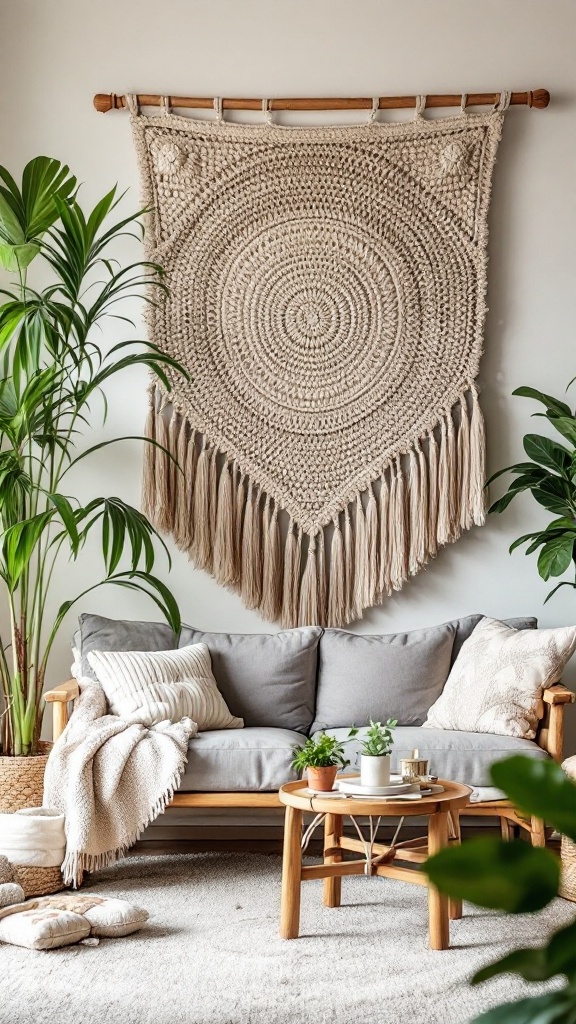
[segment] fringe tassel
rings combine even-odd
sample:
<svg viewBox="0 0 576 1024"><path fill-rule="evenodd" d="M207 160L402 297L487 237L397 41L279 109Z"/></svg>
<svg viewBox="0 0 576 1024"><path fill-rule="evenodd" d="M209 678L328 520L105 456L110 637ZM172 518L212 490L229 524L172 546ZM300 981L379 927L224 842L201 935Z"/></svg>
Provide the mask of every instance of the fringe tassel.
<svg viewBox="0 0 576 1024"><path fill-rule="evenodd" d="M416 448L418 459L420 490L420 511L418 519L418 540L416 546L416 555L419 565L422 566L426 564L428 560L427 533L428 529L428 479L426 461L425 456L419 441L416 441Z"/></svg>
<svg viewBox="0 0 576 1024"><path fill-rule="evenodd" d="M156 485L157 493L156 502L155 523L158 529L168 532L172 526L172 506L170 489L171 468L172 462L167 453L170 445L170 430L164 408L159 413L157 419L157 441L166 451L157 448L156 471Z"/></svg>
<svg viewBox="0 0 576 1024"><path fill-rule="evenodd" d="M238 467L238 481L235 490L235 561L239 571L237 575L241 576L242 549L243 523L246 500L246 486L244 477Z"/></svg>
<svg viewBox="0 0 576 1024"><path fill-rule="evenodd" d="M217 452L215 447L213 447L210 454L209 471L209 520L211 544L214 549L215 543L218 502L218 487L217 464Z"/></svg>
<svg viewBox="0 0 576 1024"><path fill-rule="evenodd" d="M410 575L415 575L418 571L420 565L419 558L419 551L421 546L420 537L422 523L421 514L420 487L420 477L419 466L416 453L412 448L409 458L410 469L409 484L409 571Z"/></svg>
<svg viewBox="0 0 576 1024"><path fill-rule="evenodd" d="M310 537L306 564L301 584L299 610L299 625L316 625L318 618L318 583L316 549L317 543L317 537L315 533Z"/></svg>
<svg viewBox="0 0 576 1024"><path fill-rule="evenodd" d="M369 497L366 512L366 548L367 556L368 606L372 606L376 600L378 591L379 573L378 517L378 508L372 486L368 487Z"/></svg>
<svg viewBox="0 0 576 1024"><path fill-rule="evenodd" d="M271 502L267 497L264 509L263 517L264 551L261 614L266 618L272 621L276 620L282 608L282 585L280 549L280 541L277 506L271 512Z"/></svg>
<svg viewBox="0 0 576 1024"><path fill-rule="evenodd" d="M408 577L406 551L406 518L404 478L400 457L397 457L395 465L390 496L389 523L390 569L391 586L395 590L400 590Z"/></svg>
<svg viewBox="0 0 576 1024"><path fill-rule="evenodd" d="M486 478L485 457L485 425L478 399L478 393L476 387L472 385L472 414L470 428L470 477L469 498L470 508L474 524L484 525L486 517L486 499L485 482Z"/></svg>
<svg viewBox="0 0 576 1024"><path fill-rule="evenodd" d="M262 566L260 500L260 496L258 492L254 495L255 488L249 483L245 509L242 539L242 570L241 583L243 601L248 609L258 608L261 602L262 590Z"/></svg>
<svg viewBox="0 0 576 1024"><path fill-rule="evenodd" d="M451 538L450 517L450 467L448 460L447 420L443 418L441 424L441 436L438 471L438 507L437 530L437 542L441 546L448 544Z"/></svg>
<svg viewBox="0 0 576 1024"><path fill-rule="evenodd" d="M236 569L234 535L234 516L231 475L228 463L225 460L221 470L217 498L216 523L215 531L213 569L216 580L223 585L231 585L236 579Z"/></svg>
<svg viewBox="0 0 576 1024"><path fill-rule="evenodd" d="M143 513L154 523L157 498L156 475L156 459L158 450L155 444L147 442L144 446L143 478L141 503ZM157 423L156 406L157 397L155 388L150 388L149 393L149 401L148 412L143 435L152 441L156 441L156 427Z"/></svg>
<svg viewBox="0 0 576 1024"><path fill-rule="evenodd" d="M391 596L392 590L390 576L390 550L388 532L390 491L386 472L381 479L379 518L380 522L380 541L379 564L378 598L381 602L384 595Z"/></svg>
<svg viewBox="0 0 576 1024"><path fill-rule="evenodd" d="M433 429L428 436L428 515L427 546L430 557L435 557L437 553L437 531L439 510L438 505L438 485L439 459L438 446Z"/></svg>
<svg viewBox="0 0 576 1024"><path fill-rule="evenodd" d="M300 567L300 541L296 538L294 521L290 519L285 543L284 556L282 603L282 614L281 623L284 628L294 628L298 623L298 616L299 610L298 603Z"/></svg>
<svg viewBox="0 0 576 1024"><path fill-rule="evenodd" d="M197 463L193 505L194 533L191 548L191 556L197 566L202 569L211 570L212 554L209 515L209 457L205 443L200 452Z"/></svg>
<svg viewBox="0 0 576 1024"><path fill-rule="evenodd" d="M472 518L469 495L470 489L470 426L468 408L466 396L462 394L460 402L460 424L458 434L458 482L460 510L459 522L461 529L469 529L472 525Z"/></svg>
<svg viewBox="0 0 576 1024"><path fill-rule="evenodd" d="M456 437L452 412L447 413L447 445L448 467L448 511L450 527L450 531L449 540L454 541L460 534L459 524L458 475L458 464L456 448Z"/></svg>
<svg viewBox="0 0 576 1024"><path fill-rule="evenodd" d="M361 618L365 607L369 606L369 578L366 523L362 500L359 492L356 499L355 526L354 569L353 614L354 619Z"/></svg>
<svg viewBox="0 0 576 1024"><path fill-rule="evenodd" d="M178 546L185 551L189 546L189 530L192 520L189 504L189 497L194 485L194 474L188 474L188 451L189 443L194 447L194 435L189 442L188 434L188 425L185 418L181 417L180 431L178 437L177 452L176 456L177 464L174 468L174 516L173 535Z"/></svg>
<svg viewBox="0 0 576 1024"><path fill-rule="evenodd" d="M345 616L344 621L349 622L353 619L354 611L354 559L352 532L352 525L348 507L345 511L344 532L344 594Z"/></svg>
<svg viewBox="0 0 576 1024"><path fill-rule="evenodd" d="M321 529L317 535L317 563L318 583L317 598L318 604L317 625L324 626L327 624L327 586L326 575L325 552L325 537L324 530Z"/></svg>
<svg viewBox="0 0 576 1024"><path fill-rule="evenodd" d="M330 553L330 578L327 623L346 623L345 582L344 545L338 518L335 518Z"/></svg>

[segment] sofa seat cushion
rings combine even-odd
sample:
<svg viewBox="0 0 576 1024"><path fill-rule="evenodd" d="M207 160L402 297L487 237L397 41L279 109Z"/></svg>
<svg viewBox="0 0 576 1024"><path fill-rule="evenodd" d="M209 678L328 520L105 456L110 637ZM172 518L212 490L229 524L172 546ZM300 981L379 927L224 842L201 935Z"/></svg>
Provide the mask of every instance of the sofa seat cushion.
<svg viewBox="0 0 576 1024"><path fill-rule="evenodd" d="M297 775L290 766L293 758L293 748L303 742L302 734L293 730L262 727L247 727L241 730L216 730L200 733L190 741L188 751L188 762L179 788L180 792L252 792L277 790L283 783L297 779Z"/></svg>
<svg viewBox="0 0 576 1024"><path fill-rule="evenodd" d="M205 632L188 626L182 626L179 647L201 643L206 644L210 652L212 669L218 687L232 714L244 720L245 726L274 728L308 733L314 716L316 689L317 651L323 629L316 627L306 627L281 631L275 634L238 634Z"/></svg>
<svg viewBox="0 0 576 1024"><path fill-rule="evenodd" d="M430 773L445 779L476 787L484 787L492 785L489 772L490 766L495 762L516 754L548 760L548 754L534 741L507 736L415 727L396 727L392 754L392 770L397 772L400 758L411 757L413 749L418 749L420 758L429 760ZM359 743L367 729L360 729L358 739L346 744L346 755L351 761L350 771L356 769ZM334 729L326 731L342 740L347 737L349 729Z"/></svg>

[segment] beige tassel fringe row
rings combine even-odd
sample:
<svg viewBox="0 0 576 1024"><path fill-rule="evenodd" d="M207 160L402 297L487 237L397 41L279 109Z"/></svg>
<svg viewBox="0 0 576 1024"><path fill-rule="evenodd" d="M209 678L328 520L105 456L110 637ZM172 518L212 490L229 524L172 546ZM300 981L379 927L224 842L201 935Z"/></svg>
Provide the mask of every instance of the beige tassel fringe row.
<svg viewBox="0 0 576 1024"><path fill-rule="evenodd" d="M172 532L178 545L188 553L196 565L211 572L218 582L239 591L247 607L258 609L264 618L281 622L285 628L306 624L341 626L362 616L364 610L400 588L448 543L455 541L463 530L485 522L485 433L476 387L472 386L440 420L435 430L428 430L411 446L392 456L382 468L381 476L358 492L347 507L324 527L309 535L225 454L208 445L179 411L175 411L158 389L151 389L146 434L155 444L145 446L143 508L159 529Z"/></svg>

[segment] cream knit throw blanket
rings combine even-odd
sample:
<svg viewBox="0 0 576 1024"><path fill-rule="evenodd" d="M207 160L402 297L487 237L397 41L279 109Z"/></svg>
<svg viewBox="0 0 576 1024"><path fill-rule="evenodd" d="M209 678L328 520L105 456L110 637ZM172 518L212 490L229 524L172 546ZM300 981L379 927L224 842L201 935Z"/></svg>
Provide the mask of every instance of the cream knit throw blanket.
<svg viewBox="0 0 576 1024"><path fill-rule="evenodd" d="M484 428L476 388L485 313L487 218L493 167L508 95L498 111L439 119L423 118L421 102L412 121L341 128L283 128L270 122L249 126L170 115L143 116L129 99L148 215L148 257L164 267L169 293L149 309L151 339L188 368L189 380L174 376L170 397L160 386L152 390L148 434L172 453L182 472L156 447L148 445L143 502L152 520L221 583L240 592L246 606L288 627L299 624L342 625L404 585L442 547L485 518Z"/></svg>
<svg viewBox="0 0 576 1024"><path fill-rule="evenodd" d="M85 679L70 722L52 750L45 774L44 805L64 813L66 822L66 852L62 870L65 884L76 886L81 884L84 871L105 867L124 854L150 822L163 812L178 785L186 763L189 739L198 732L195 723L186 718L175 724L166 722L149 729L134 720L126 720L107 714L104 692L98 683Z"/></svg>

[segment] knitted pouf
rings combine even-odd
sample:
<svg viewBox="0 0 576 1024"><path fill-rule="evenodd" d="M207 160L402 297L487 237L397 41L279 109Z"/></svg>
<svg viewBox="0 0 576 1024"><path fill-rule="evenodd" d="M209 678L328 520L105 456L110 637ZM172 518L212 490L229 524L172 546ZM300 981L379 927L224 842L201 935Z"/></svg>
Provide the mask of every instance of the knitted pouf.
<svg viewBox="0 0 576 1024"><path fill-rule="evenodd" d="M561 858L562 866L561 881L559 895L568 900L576 903L576 843L564 836L563 835L561 843ZM576 756L572 756L564 761L562 765L563 769L569 777L576 779Z"/></svg>

